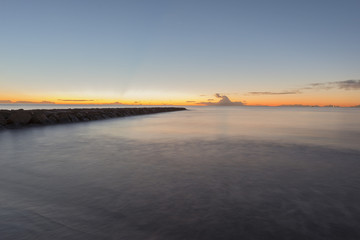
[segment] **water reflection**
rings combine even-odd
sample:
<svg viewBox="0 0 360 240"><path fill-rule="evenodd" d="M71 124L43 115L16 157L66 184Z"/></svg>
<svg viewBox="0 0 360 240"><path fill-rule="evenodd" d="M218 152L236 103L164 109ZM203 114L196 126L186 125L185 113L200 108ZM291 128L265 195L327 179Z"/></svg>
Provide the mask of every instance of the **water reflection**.
<svg viewBox="0 0 360 240"><path fill-rule="evenodd" d="M360 223L360 178L360 153L355 146L359 141L358 111L323 111L264 108L194 108L189 111L141 116L84 123L0 131L0 236L5 239L360 239L360 232L357 227Z"/></svg>
<svg viewBox="0 0 360 240"><path fill-rule="evenodd" d="M199 138L216 139L220 137L240 137L255 140L262 140L310 144L327 145L335 147L343 147L357 149L360 137L360 112L356 109L319 109L315 110L310 108L293 108L225 107L221 108L215 107L189 108L189 111L180 112L176 114L149 115L141 118L136 117L124 119L120 121L115 120L109 121L107 125L101 124L97 124L91 125L91 131L95 131L99 134L104 134L104 136L123 136L127 138L140 139L185 138Z"/></svg>

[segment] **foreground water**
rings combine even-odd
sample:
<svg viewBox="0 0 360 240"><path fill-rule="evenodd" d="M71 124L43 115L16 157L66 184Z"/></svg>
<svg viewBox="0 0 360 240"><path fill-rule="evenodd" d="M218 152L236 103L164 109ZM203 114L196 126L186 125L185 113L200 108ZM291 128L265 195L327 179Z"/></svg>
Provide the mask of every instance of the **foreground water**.
<svg viewBox="0 0 360 240"><path fill-rule="evenodd" d="M97 121L91 122L0 131L0 239L176 239L360 239L360 122L360 111L356 109L324 108L207 107L193 107L186 111Z"/></svg>

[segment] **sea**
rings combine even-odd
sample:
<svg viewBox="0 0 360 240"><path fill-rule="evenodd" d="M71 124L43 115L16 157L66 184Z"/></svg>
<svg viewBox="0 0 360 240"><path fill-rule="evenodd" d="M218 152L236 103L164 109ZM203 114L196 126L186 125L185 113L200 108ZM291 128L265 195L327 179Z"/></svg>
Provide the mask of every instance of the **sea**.
<svg viewBox="0 0 360 240"><path fill-rule="evenodd" d="M172 112L78 123L0 130L0 240L20 240L24 239L43 240L71 239L78 240L118 239L131 240L164 240L261 239L291 240L318 239L360 240L360 108L294 107L210 107L188 106L186 111ZM76 108L84 105L18 105L2 104L0 109ZM85 107L129 107L125 106L96 106Z"/></svg>

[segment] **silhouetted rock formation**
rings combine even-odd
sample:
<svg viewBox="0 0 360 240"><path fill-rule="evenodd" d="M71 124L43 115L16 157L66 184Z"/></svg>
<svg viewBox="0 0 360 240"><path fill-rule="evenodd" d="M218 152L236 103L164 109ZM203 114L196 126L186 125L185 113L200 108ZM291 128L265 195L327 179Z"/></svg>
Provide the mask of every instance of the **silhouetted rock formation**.
<svg viewBox="0 0 360 240"><path fill-rule="evenodd" d="M175 107L150 107L148 108L102 108L80 109L63 109L41 110L0 110L0 128L16 128L35 125L44 125L62 123L80 122L105 119L128 116L148 114L184 110L187 108Z"/></svg>

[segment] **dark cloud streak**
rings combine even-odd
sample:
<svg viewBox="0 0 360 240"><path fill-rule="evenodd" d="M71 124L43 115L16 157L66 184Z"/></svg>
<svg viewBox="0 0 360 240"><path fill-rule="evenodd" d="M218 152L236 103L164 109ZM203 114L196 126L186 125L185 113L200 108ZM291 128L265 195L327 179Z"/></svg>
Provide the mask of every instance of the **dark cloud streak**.
<svg viewBox="0 0 360 240"><path fill-rule="evenodd" d="M58 99L58 101L73 101L80 102L91 101L95 101L93 100L79 99Z"/></svg>
<svg viewBox="0 0 360 240"><path fill-rule="evenodd" d="M301 91L299 90L294 90L296 91L291 91L275 92L249 92L249 94L254 95L281 95L296 94L301 94Z"/></svg>
<svg viewBox="0 0 360 240"><path fill-rule="evenodd" d="M330 82L320 83L312 83L305 87L296 89L291 91L273 92L268 91L252 92L248 92L249 95L281 95L296 94L300 94L305 90L328 90L332 89L353 90L360 90L360 80L345 80L343 81Z"/></svg>
<svg viewBox="0 0 360 240"><path fill-rule="evenodd" d="M15 104L55 104L55 102L48 101L44 101L46 100L40 102L28 101L14 101L16 102L9 100L0 100L0 103Z"/></svg>
<svg viewBox="0 0 360 240"><path fill-rule="evenodd" d="M344 80L346 81L341 81L322 83L314 83L310 84L310 87L304 88L302 89L318 89L327 90L337 88L337 89L350 90L360 90L360 80Z"/></svg>

